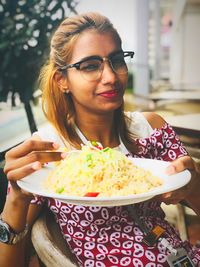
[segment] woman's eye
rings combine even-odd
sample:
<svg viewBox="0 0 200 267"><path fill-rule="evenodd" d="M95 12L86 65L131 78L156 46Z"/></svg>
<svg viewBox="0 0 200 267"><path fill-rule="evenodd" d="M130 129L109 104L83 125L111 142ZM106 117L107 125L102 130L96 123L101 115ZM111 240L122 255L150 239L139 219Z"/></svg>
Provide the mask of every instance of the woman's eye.
<svg viewBox="0 0 200 267"><path fill-rule="evenodd" d="M97 65L86 65L88 66L84 66L84 67L80 69L86 71L91 71L96 70L100 67Z"/></svg>
<svg viewBox="0 0 200 267"><path fill-rule="evenodd" d="M87 71L87 72L99 70L99 69L101 65L99 62L83 62L80 66L80 70L83 71Z"/></svg>
<svg viewBox="0 0 200 267"><path fill-rule="evenodd" d="M125 64L124 58L119 58L117 59L113 59L112 61L112 65L116 67L119 66L124 66Z"/></svg>

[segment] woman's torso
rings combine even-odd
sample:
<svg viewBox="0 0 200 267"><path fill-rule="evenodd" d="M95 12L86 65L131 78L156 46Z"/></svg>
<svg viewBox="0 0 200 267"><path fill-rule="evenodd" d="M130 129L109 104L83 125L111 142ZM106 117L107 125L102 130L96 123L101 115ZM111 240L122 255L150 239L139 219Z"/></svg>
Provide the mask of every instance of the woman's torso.
<svg viewBox="0 0 200 267"><path fill-rule="evenodd" d="M81 266L107 266L150 266L169 266L166 262L166 255L169 253L163 245L159 242L153 247L149 247L142 242L144 234L140 227L130 216L126 206L100 207L89 207L66 204L54 199L49 198L45 200L49 208L55 215L56 219L60 226L63 236L75 254ZM171 161L180 156L186 154L186 152L170 126L166 124L159 130L153 130L141 113L136 112L127 114L132 119L128 129L133 132L137 137L136 142L139 147L139 152L134 155L126 155L128 156L158 159ZM135 205L137 213L141 220L146 222L149 229L152 229L155 225L159 225L166 230L165 236L174 247L185 246L186 250L190 250L189 243L181 241L177 233L164 219L165 215L160 207L160 203L155 201L146 201ZM48 130L48 136L44 131L39 133L40 137L44 139L58 142L63 145L62 140L53 129Z"/></svg>

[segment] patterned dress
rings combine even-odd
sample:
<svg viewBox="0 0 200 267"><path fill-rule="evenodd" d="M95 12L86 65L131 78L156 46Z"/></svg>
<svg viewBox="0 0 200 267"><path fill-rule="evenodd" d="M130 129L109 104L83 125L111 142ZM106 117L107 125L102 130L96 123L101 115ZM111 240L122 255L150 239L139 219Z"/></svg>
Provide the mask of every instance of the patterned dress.
<svg viewBox="0 0 200 267"><path fill-rule="evenodd" d="M159 242L153 247L149 247L142 242L144 234L137 223L130 217L126 206L100 207L90 207L66 204L51 198L36 197L33 203L38 204L45 203L53 213L59 225L64 238L75 255L80 266L89 267L115 267L119 266L140 267L162 267L169 266L165 259L170 252ZM168 161L172 161L181 156L188 155L171 126L166 123L161 129L152 130L148 137L137 138L136 142L139 147L139 152L131 156L135 157L156 159ZM149 200L141 203L135 204L139 218L145 221L149 229L152 229L155 225L159 225L166 230L164 237L172 244L174 248L181 247L185 247L195 266L200 266L200 248L193 247L186 241L182 242L177 232L165 219L165 215L158 201Z"/></svg>

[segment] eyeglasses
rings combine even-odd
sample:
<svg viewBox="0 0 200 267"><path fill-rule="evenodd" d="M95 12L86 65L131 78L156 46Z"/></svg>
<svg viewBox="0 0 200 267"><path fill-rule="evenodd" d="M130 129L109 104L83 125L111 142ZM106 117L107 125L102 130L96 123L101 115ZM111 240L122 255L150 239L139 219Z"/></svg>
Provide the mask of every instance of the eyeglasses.
<svg viewBox="0 0 200 267"><path fill-rule="evenodd" d="M92 56L84 59L76 63L67 65L59 69L62 71L65 70L72 68L76 68L76 70L80 71L81 74L84 78L85 79L89 81L93 81L97 80L101 77L104 67L104 63L107 61L112 69L116 74L121 75L128 73L128 66L130 63L134 55L134 52L128 51L121 51L111 55L110 57L105 57L103 58L99 56Z"/></svg>

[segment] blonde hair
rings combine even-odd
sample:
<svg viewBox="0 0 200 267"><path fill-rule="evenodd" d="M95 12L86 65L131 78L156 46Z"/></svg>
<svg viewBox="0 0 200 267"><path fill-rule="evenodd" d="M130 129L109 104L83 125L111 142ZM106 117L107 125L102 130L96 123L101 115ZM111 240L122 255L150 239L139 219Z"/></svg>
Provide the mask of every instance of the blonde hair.
<svg viewBox="0 0 200 267"><path fill-rule="evenodd" d="M73 102L70 94L65 94L61 91L55 78L55 74L70 61L74 45L81 33L89 30L93 30L97 32L112 32L121 46L121 39L118 33L109 20L109 19L104 16L97 13L90 12L85 14L79 15L65 19L56 30L51 40L51 48L49 62L42 68L39 79L40 84L40 88L43 92L43 110L48 120L52 123L59 133L68 143L77 148L80 148L80 140L74 129L75 121L75 112ZM116 112L117 119L116 130L120 133L121 137L125 144L129 149L133 150L133 139L127 129L124 116L123 107L120 107Z"/></svg>

